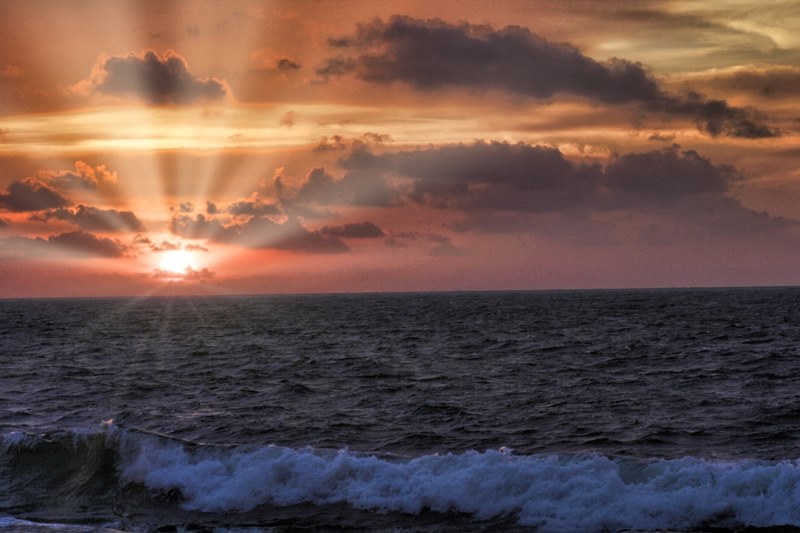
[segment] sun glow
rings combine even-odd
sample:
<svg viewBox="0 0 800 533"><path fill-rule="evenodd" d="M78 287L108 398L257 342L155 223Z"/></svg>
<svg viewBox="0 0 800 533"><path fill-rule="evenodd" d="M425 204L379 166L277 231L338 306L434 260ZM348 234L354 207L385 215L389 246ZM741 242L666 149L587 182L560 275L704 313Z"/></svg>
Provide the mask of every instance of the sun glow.
<svg viewBox="0 0 800 533"><path fill-rule="evenodd" d="M197 262L194 254L186 250L171 250L163 253L160 259L159 266L162 271L173 274L185 274L192 270L197 270Z"/></svg>

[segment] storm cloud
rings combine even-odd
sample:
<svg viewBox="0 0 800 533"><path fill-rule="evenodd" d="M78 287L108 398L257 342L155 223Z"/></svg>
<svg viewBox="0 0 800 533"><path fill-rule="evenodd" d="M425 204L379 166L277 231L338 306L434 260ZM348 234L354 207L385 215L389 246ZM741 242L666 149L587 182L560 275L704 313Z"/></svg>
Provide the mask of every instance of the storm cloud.
<svg viewBox="0 0 800 533"><path fill-rule="evenodd" d="M755 111L732 106L723 100L708 99L696 93L680 96L665 92L660 83L641 64L618 58L599 63L569 44L551 42L523 27L511 26L496 31L487 25L451 24L438 20L423 20L395 15L387 23L379 19L359 25L355 35L331 40L328 44L349 54L332 57L317 70L318 75L327 78L351 73L363 80L378 84L402 82L418 89L432 90L454 87L473 89L494 89L545 100L560 94L573 95L608 104L638 103L645 111L692 118L709 134L751 138L776 136L778 132L761 123Z"/></svg>
<svg viewBox="0 0 800 533"><path fill-rule="evenodd" d="M202 100L217 100L225 98L227 94L226 84L221 80L213 78L199 78L189 72L187 61L177 53L169 51L161 57L149 49L142 55L131 53L124 56L113 56L102 62L88 81L88 85L96 92L138 98L152 105L187 104Z"/></svg>

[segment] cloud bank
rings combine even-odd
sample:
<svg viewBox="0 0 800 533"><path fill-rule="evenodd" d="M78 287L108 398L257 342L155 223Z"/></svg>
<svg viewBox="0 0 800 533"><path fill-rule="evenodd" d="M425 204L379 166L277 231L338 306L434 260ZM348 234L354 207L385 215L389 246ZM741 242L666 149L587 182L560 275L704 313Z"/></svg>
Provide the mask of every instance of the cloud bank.
<svg viewBox="0 0 800 533"><path fill-rule="evenodd" d="M713 135L754 138L777 136L778 132L763 124L754 110L731 106L725 100L709 99L695 92L680 96L665 92L660 83L641 64L618 58L599 63L569 44L551 42L523 27L511 26L496 31L487 25L451 24L438 20L423 20L395 15L386 22L379 19L358 25L355 35L330 40L330 45L345 53L329 59L316 70L324 79L350 73L361 79L375 84L404 83L418 89L435 90L453 87L482 90L493 89L528 97L548 99L558 95L573 95L606 104L638 104L645 111L694 119L700 128Z"/></svg>

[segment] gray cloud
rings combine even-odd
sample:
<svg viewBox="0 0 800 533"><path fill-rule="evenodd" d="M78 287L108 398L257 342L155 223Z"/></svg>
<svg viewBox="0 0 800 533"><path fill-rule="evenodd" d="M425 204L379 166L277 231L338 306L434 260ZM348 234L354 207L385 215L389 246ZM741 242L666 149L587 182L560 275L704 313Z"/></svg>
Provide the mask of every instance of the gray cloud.
<svg viewBox="0 0 800 533"><path fill-rule="evenodd" d="M685 197L706 195L723 196L732 182L741 177L731 166L716 166L693 150L680 151L678 146L674 145L672 147L649 152L626 154L616 158L605 168L605 186L617 196L631 195L652 205L668 208L677 200Z"/></svg>
<svg viewBox="0 0 800 533"><path fill-rule="evenodd" d="M393 172L413 179L409 196L413 201L441 208L486 208L529 211L546 211L572 209L593 204L602 172L599 165L576 164L568 160L555 148L498 142L477 142L470 145L461 144L377 155L367 150L352 151L340 164L351 173L370 173Z"/></svg>
<svg viewBox="0 0 800 533"><path fill-rule="evenodd" d="M105 165L94 167L82 161L75 161L75 171L42 171L37 174L37 177L45 181L52 186L61 189L95 190L104 185L116 183L117 179L117 174L106 169Z"/></svg>
<svg viewBox="0 0 800 533"><path fill-rule="evenodd" d="M77 225L82 229L92 231L116 232L125 231L145 231L144 226L132 211L120 211L113 209L104 209L80 204L75 209L61 208L46 212L40 215L34 215L31 219L42 221L53 219L63 220Z"/></svg>
<svg viewBox="0 0 800 533"><path fill-rule="evenodd" d="M312 169L294 198L288 202L330 204L341 204L383 206L394 205L397 201L397 193L391 189L379 176L368 168L358 168L353 164L353 170L345 174L341 179L337 179L328 173L324 167L320 167ZM363 150L354 150L347 159L357 158ZM371 153L367 151L369 157L373 157Z"/></svg>
<svg viewBox="0 0 800 533"><path fill-rule="evenodd" d="M276 65L277 70L286 70L290 71L294 70L298 70L302 68L300 64L290 59L286 58L281 58Z"/></svg>
<svg viewBox="0 0 800 533"><path fill-rule="evenodd" d="M71 202L48 185L35 178L27 178L25 179L12 182L8 187L6 193L0 194L0 207L9 211L16 212L29 212L62 207L67 205Z"/></svg>
<svg viewBox="0 0 800 533"><path fill-rule="evenodd" d="M393 193L404 201L463 212L465 218L450 227L458 231L476 230L503 233L542 230L556 236L562 227L574 239L597 223L592 215L607 217L623 212L668 218L698 234L735 236L740 233L781 235L797 225L793 222L748 209L731 196L731 185L743 177L733 168L725 165L716 165L693 150L682 150L676 145L663 149L617 156L604 167L567 160L556 148L496 142L476 142L400 152L377 154L364 150L353 151L340 162L348 172L360 172L382 177L399 175L412 180L404 193L396 189ZM393 234L386 243L391 246L402 245L404 240ZM610 242L614 239L613 230L606 228L604 240ZM331 179L325 183L334 189L344 182ZM335 189L326 193L337 197Z"/></svg>
<svg viewBox="0 0 800 533"><path fill-rule="evenodd" d="M54 245L68 248L71 250L89 255L114 258L123 256L127 248L116 240L97 236L78 230L78 231L62 233L55 236L48 237L48 242Z"/></svg>
<svg viewBox="0 0 800 533"><path fill-rule="evenodd" d="M11 256L19 255L26 256L46 256L50 255L71 254L112 258L123 257L128 248L116 240L96 236L79 230L72 232L67 232L45 238L39 237L34 238L18 236L0 239L0 255Z"/></svg>
<svg viewBox="0 0 800 533"><path fill-rule="evenodd" d="M762 124L753 110L731 106L723 100L710 100L695 93L679 96L666 93L659 82L640 64L617 58L602 63L584 55L572 45L551 42L522 27L512 26L497 31L486 25L449 24L439 20L425 20L396 16L385 22L379 19L358 26L355 36L331 40L330 45L358 55L331 58L316 71L324 78L352 73L365 81L380 84L404 82L418 89L434 90L451 87L474 89L496 89L520 95L545 99L561 94L570 94L609 104L635 103L652 112L694 118L700 127L713 135L721 134L739 137L774 137L777 132Z"/></svg>
<svg viewBox="0 0 800 533"><path fill-rule="evenodd" d="M155 52L147 50L142 57L132 53L125 56L116 56L106 59L100 67L100 72L90 79L93 89L98 92L139 98L153 105L178 104L188 104L200 100L219 100L226 96L226 87L223 81L213 78L197 78L189 72L186 60L178 54L169 51L161 58Z"/></svg>
<svg viewBox="0 0 800 533"><path fill-rule="evenodd" d="M314 253L341 253L350 251L347 245L338 238L305 229L296 218L291 218L281 224L264 217L252 217L245 222L225 225L219 220L198 214L194 219L187 215L175 217L171 222L171 232L185 238L197 239L202 238L220 242L238 244L252 248L264 248Z"/></svg>
<svg viewBox="0 0 800 533"><path fill-rule="evenodd" d="M254 199L240 200L228 206L226 210L229 214L236 216L258 216L277 215L282 213L277 205L270 203L266 203L256 198Z"/></svg>
<svg viewBox="0 0 800 533"><path fill-rule="evenodd" d="M370 222L363 222L359 223L352 223L339 226L326 226L319 230L322 235L341 238L379 238L385 236L384 232L377 226Z"/></svg>

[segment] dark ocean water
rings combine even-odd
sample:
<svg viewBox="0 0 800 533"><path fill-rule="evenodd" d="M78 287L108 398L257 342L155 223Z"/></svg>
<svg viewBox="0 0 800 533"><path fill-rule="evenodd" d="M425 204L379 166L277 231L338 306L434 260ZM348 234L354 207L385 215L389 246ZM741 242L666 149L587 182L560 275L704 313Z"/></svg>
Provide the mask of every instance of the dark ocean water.
<svg viewBox="0 0 800 533"><path fill-rule="evenodd" d="M690 531L800 530L800 288L728 289L114 299L0 300L0 530L36 530L30 522L141 531L199 530L204 531L500 531L583 532L672 529Z"/></svg>

